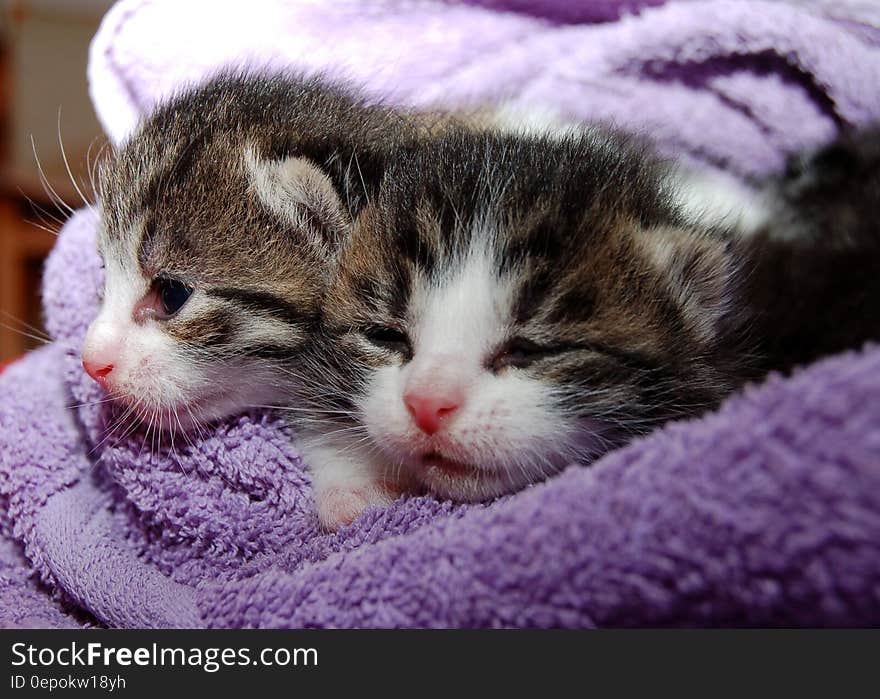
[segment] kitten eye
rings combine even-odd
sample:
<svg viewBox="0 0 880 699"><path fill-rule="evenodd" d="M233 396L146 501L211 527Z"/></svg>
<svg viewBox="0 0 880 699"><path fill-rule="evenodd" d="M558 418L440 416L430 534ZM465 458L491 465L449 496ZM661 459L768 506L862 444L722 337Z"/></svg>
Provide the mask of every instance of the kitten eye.
<svg viewBox="0 0 880 699"><path fill-rule="evenodd" d="M489 362L489 366L493 372L498 372L507 367L524 368L541 358L553 353L552 349L541 346L534 342L525 338L513 338L499 349Z"/></svg>
<svg viewBox="0 0 880 699"><path fill-rule="evenodd" d="M159 277L154 282L155 289L164 319L167 319L177 314L190 297L192 295L193 289L182 282L178 280L166 277Z"/></svg>
<svg viewBox="0 0 880 699"><path fill-rule="evenodd" d="M393 328L380 326L375 326L364 329L363 333L367 340L378 347L403 355L405 357L411 357L411 348L408 336L403 332Z"/></svg>

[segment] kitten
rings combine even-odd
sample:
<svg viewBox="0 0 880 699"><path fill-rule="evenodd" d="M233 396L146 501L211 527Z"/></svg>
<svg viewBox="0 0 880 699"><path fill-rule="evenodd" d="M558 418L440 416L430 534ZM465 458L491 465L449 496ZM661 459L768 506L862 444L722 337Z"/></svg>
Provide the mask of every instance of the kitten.
<svg viewBox="0 0 880 699"><path fill-rule="evenodd" d="M696 218L690 193L674 186L676 174L641 141L616 134L590 130L553 138L455 132L404 155L390 164L377 196L360 213L323 304L322 339L309 366L317 369L303 398L313 414L298 421L301 449L313 469L319 518L331 530L348 523L369 505L385 505L401 490L423 490L460 501L482 500L525 487L576 461L585 462L668 420L696 415L714 406L744 382L880 336L877 232L873 224L866 228L867 244L792 244L769 224L741 239L714 218ZM795 210L803 205L790 178L774 182L772 189L793 194L784 207ZM875 160L869 174L876 197L879 169ZM822 170L820 155L807 170ZM828 221L814 220L809 224L824 230Z"/></svg>
<svg viewBox="0 0 880 699"><path fill-rule="evenodd" d="M298 359L317 323L321 300L340 241L347 235L354 213L363 206L390 153L426 136L434 125L427 119L410 119L385 107L367 104L342 87L316 79L224 76L177 96L150 116L99 171L101 222L97 245L104 263L105 283L100 312L90 327L81 352L84 369L134 415L162 426L182 428L230 415L248 407L289 401L289 385L297 380Z"/></svg>
<svg viewBox="0 0 880 699"><path fill-rule="evenodd" d="M765 183L769 220L757 235L749 238L740 246L748 276L741 293L741 304L750 311L726 331L730 334L746 332L742 320L752 323L752 351L758 359L756 365L759 375L773 370L787 370L827 355L862 346L866 341L880 339L880 230L875 213L880 209L880 127L847 132L826 147L794 157L785 172Z"/></svg>

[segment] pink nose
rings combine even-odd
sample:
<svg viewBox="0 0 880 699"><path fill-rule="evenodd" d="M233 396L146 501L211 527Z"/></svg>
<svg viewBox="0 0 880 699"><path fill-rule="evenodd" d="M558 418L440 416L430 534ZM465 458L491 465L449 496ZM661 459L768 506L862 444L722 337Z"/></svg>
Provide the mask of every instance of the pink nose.
<svg viewBox="0 0 880 699"><path fill-rule="evenodd" d="M114 365L103 362L90 361L84 358L82 362L84 369L90 377L102 385L106 382L106 377L114 370Z"/></svg>
<svg viewBox="0 0 880 699"><path fill-rule="evenodd" d="M439 431L444 420L453 414L461 405L461 399L452 393L412 391L404 394L404 401L417 426L426 434L432 435Z"/></svg>

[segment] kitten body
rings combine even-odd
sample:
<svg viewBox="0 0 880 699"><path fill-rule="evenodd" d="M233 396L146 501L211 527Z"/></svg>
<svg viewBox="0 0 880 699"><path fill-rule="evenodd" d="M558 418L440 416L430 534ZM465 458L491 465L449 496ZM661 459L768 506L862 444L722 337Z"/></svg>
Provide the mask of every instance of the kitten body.
<svg viewBox="0 0 880 699"><path fill-rule="evenodd" d="M741 293L741 304L750 311L745 317L754 328L750 334L758 375L774 370L786 371L827 355L859 347L867 341L880 339L880 230L875 213L880 209L880 128L874 127L864 130L847 132L828 145L792 158L786 171L764 183L764 200L768 205L768 219L755 236L742 243L743 266L748 276ZM747 333L748 328L732 323L727 333Z"/></svg>
<svg viewBox="0 0 880 699"><path fill-rule="evenodd" d="M696 415L713 407L744 382L880 337L877 230L872 224L856 234L815 221L794 194L784 204L791 218L803 214L821 234L796 240L757 217L736 218L742 229L733 230L730 217L696 216L690 191L675 187L676 173L641 141L597 130L548 137L455 132L400 157L388 168L378 194L360 213L323 306L323 339L313 366L321 367L319 394L303 396L314 415L300 425L303 450L314 471L319 514L330 529L345 524L369 504L385 504L400 490L425 490L457 500L480 500L522 488L575 461L586 462L667 420ZM795 186L784 178L773 181L767 192ZM813 158L811 169L822 169L821 158ZM869 177L880 178L876 161Z"/></svg>

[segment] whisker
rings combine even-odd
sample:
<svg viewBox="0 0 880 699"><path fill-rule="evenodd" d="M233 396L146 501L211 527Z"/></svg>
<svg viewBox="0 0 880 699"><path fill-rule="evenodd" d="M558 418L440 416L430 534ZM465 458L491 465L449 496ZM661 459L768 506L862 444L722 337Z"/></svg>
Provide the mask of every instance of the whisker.
<svg viewBox="0 0 880 699"><path fill-rule="evenodd" d="M69 164L63 144L61 132L61 108L59 105L57 120L57 126L58 140L61 151L63 161L69 178L75 190L86 207L92 211L94 211L92 203L87 200L74 177Z"/></svg>
<svg viewBox="0 0 880 699"><path fill-rule="evenodd" d="M102 446L113 436L115 431L135 410L134 406L129 406L121 417L113 423L114 424L106 429L104 438L99 441L89 452L89 457L94 453Z"/></svg>
<svg viewBox="0 0 880 699"><path fill-rule="evenodd" d="M78 403L69 404L67 407L71 409L76 409L85 407L89 407L112 402L117 399L111 397L107 397L100 400L88 402Z"/></svg>
<svg viewBox="0 0 880 699"><path fill-rule="evenodd" d="M29 219L23 219L24 223L25 223L34 227L42 230L52 235L57 237L59 231L53 229L47 226Z"/></svg>
<svg viewBox="0 0 880 699"><path fill-rule="evenodd" d="M0 326L18 334L33 340L42 344L47 345L51 343L51 339L39 336L20 329L6 323L0 321Z"/></svg>
<svg viewBox="0 0 880 699"><path fill-rule="evenodd" d="M33 199L25 193L21 187L17 187L19 194L28 202L28 206L37 213L51 219L60 226L65 223L65 219L60 218L44 208Z"/></svg>
<svg viewBox="0 0 880 699"><path fill-rule="evenodd" d="M23 326L29 330L49 341L53 340L45 331L30 324L8 312L0 309L0 313L11 320Z"/></svg>
<svg viewBox="0 0 880 699"><path fill-rule="evenodd" d="M34 138L32 134L30 138L33 153L38 169L38 171L43 188L50 200L61 210L67 212L67 215L74 214L73 208L68 205L52 186L47 177L37 154Z"/></svg>

